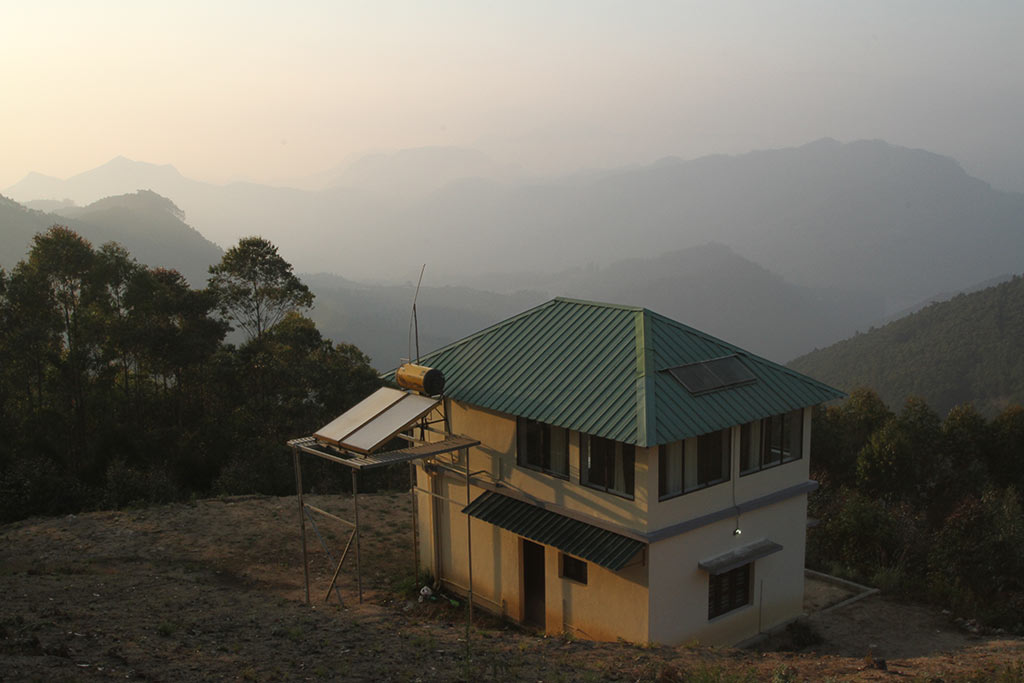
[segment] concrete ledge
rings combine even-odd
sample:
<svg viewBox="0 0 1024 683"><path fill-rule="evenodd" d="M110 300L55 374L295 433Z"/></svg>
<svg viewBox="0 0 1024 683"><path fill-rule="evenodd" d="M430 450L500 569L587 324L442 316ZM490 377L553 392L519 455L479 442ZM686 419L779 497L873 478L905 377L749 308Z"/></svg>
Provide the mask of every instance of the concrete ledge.
<svg viewBox="0 0 1024 683"><path fill-rule="evenodd" d="M813 570L804 568L805 577L811 578L842 587L848 590L857 591L856 595L820 610L815 614L823 614L848 605L875 594L880 593L880 589L866 586L844 579Z"/></svg>

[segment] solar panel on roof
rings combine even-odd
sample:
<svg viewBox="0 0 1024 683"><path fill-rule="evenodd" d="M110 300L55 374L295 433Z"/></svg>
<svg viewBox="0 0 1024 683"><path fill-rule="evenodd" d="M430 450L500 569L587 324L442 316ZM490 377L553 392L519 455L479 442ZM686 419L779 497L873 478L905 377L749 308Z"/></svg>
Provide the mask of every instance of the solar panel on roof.
<svg viewBox="0 0 1024 683"><path fill-rule="evenodd" d="M756 381L756 377L743 363L736 354L715 359L669 368L668 372L692 394L701 394Z"/></svg>
<svg viewBox="0 0 1024 683"><path fill-rule="evenodd" d="M705 362L706 366L713 374L717 376L724 385L728 386L757 380L756 376L744 365L738 356L734 355Z"/></svg>
<svg viewBox="0 0 1024 683"><path fill-rule="evenodd" d="M712 390L719 387L720 381L716 375L703 363L698 363L689 365L672 368L668 371L692 393L699 393Z"/></svg>

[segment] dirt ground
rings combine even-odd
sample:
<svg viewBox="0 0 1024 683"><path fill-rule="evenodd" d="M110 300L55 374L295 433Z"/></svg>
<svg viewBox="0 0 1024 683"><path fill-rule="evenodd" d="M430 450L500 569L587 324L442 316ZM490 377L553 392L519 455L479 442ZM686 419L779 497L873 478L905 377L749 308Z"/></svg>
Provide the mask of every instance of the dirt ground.
<svg viewBox="0 0 1024 683"><path fill-rule="evenodd" d="M309 536L312 606L305 605L296 498L237 497L150 508L25 521L0 527L0 679L9 681L122 679L167 680L585 680L739 681L778 680L888 680L894 676L916 680L1024 680L1024 640L1004 636L960 632L945 614L931 608L897 603L877 595L831 610L819 611L846 598L849 592L808 582L809 624L824 640L800 652L788 650L786 633L746 650L688 645L673 647L623 643L596 643L527 633L493 618L480 617L471 632L467 649L464 604L443 599L421 603L412 598L411 518L409 494L360 495L361 548L365 601L358 603L352 552L338 579L343 603L323 600L333 568L314 533ZM343 525L320 516L317 527L336 560L349 535ZM352 500L346 496L307 497L307 501L351 520ZM869 666L875 658L885 658L887 671Z"/></svg>

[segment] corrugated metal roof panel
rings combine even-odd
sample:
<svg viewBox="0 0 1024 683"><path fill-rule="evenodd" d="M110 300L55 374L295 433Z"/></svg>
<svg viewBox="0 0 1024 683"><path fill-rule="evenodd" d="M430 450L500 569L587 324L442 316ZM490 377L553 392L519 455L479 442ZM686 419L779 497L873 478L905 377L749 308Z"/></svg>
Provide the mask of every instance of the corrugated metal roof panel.
<svg viewBox="0 0 1024 683"><path fill-rule="evenodd" d="M462 510L469 515L534 541L557 548L566 553L592 562L613 571L621 569L646 545L642 542L516 499L487 490Z"/></svg>
<svg viewBox="0 0 1024 683"><path fill-rule="evenodd" d="M446 394L456 400L643 447L667 443L842 397L842 392L647 309L557 298L422 357L420 363L442 370L446 379ZM735 354L756 377L754 382L694 396L667 372L668 368Z"/></svg>

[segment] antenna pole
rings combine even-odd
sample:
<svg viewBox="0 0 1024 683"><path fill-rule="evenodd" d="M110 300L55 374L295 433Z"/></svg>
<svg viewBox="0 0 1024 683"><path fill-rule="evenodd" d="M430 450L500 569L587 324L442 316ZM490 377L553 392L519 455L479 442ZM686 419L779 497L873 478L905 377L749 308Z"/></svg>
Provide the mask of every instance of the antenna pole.
<svg viewBox="0 0 1024 683"><path fill-rule="evenodd" d="M420 354L419 348L418 331L417 300L426 264L423 264L416 288L413 302L410 322L409 339L409 357L410 361L414 357L412 353L413 347L413 336L415 330L415 361L418 365Z"/></svg>

